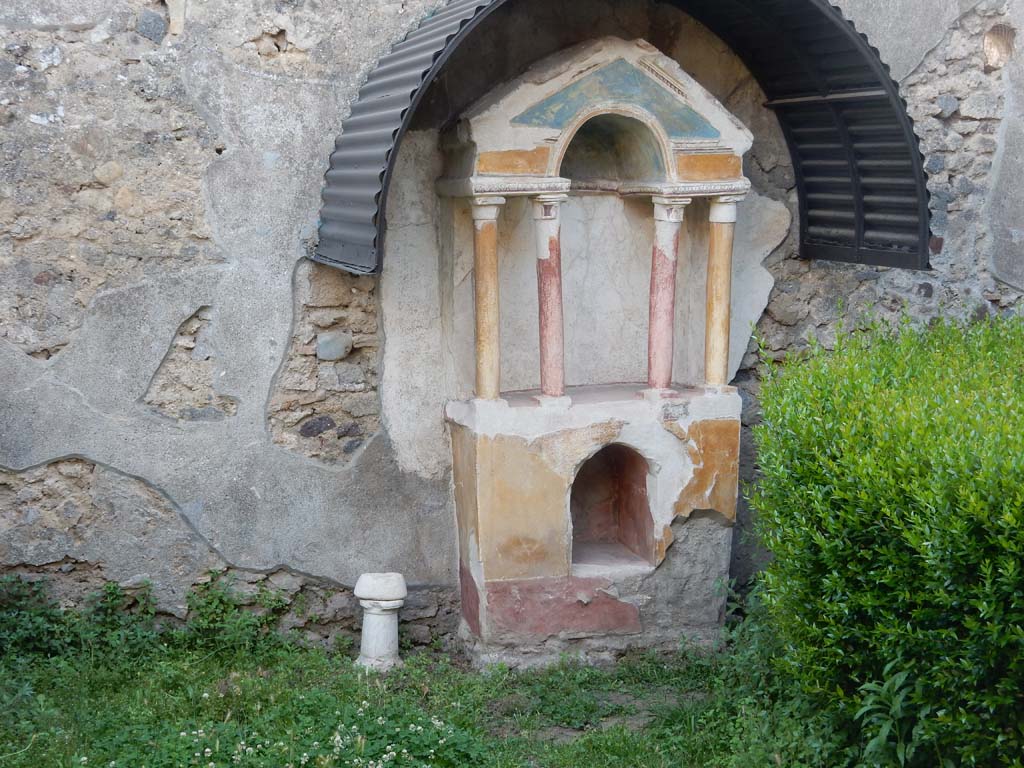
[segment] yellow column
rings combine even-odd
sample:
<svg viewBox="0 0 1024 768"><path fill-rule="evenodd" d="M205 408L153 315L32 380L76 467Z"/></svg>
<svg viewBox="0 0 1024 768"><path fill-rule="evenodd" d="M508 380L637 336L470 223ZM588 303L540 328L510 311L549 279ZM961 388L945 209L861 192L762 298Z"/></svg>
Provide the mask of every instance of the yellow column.
<svg viewBox="0 0 1024 768"><path fill-rule="evenodd" d="M504 197L473 197L471 204L474 223L474 266L476 365L476 398L494 400L500 398L500 334L497 221L501 207L505 202Z"/></svg>
<svg viewBox="0 0 1024 768"><path fill-rule="evenodd" d="M735 223L737 219L737 204L743 196L722 196L712 200L710 216L710 243L707 279L705 346L705 380L708 385L719 386L729 384L732 264Z"/></svg>

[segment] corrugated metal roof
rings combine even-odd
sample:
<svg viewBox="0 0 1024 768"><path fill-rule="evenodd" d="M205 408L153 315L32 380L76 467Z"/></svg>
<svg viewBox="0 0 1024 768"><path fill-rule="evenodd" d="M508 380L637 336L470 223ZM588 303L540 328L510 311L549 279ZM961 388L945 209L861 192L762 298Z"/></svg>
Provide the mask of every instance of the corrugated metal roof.
<svg viewBox="0 0 1024 768"><path fill-rule="evenodd" d="M673 4L706 25L742 58L768 97L768 105L776 111L789 145L796 174L801 216L801 254L806 257L915 268L927 268L931 221L923 160L906 106L878 53L827 0L673 0ZM421 99L453 53L488 15L511 0L454 0L423 22L379 62L362 89L335 147L327 174L316 260L356 273L370 273L380 269L385 230L387 194L397 149Z"/></svg>

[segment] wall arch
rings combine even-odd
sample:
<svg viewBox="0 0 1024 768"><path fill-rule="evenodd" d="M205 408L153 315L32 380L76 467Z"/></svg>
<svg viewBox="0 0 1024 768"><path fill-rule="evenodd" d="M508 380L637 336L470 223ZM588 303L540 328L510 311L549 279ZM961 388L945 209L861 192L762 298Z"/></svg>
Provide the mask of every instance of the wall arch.
<svg viewBox="0 0 1024 768"><path fill-rule="evenodd" d="M916 135L897 87L873 48L828 0L671 0L673 4L708 27L738 53L762 87L783 128L795 168L800 201L802 255L810 257L915 268L927 268L930 226L926 177ZM335 147L327 175L316 260L357 273L378 272L386 236L387 200L397 149L429 90L446 72L446 63L494 13L521 0L453 1L431 16L380 61L362 89Z"/></svg>

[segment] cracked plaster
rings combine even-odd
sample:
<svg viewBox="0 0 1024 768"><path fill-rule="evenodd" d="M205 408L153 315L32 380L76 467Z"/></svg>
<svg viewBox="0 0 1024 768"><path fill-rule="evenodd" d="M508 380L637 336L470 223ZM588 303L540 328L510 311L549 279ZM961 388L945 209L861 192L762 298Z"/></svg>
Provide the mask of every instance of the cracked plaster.
<svg viewBox="0 0 1024 768"><path fill-rule="evenodd" d="M335 469L272 445L267 430L265 408L272 381L288 345L292 320L292 272L315 228L321 180L329 149L363 70L432 4L405 3L406 13L360 13L360 3L341 3L328 14L330 31L348 41L342 49L318 51L319 72L290 74L263 71L234 62L223 53L237 3L192 4L181 42L155 50L148 56L183 92L183 97L227 150L209 155L202 177L183 181L202 197L214 244L224 263L213 267L172 271L96 295L63 351L49 362L33 359L6 340L0 340L0 434L0 466L18 471L73 454L137 477L172 500L194 529L230 562L241 567L267 569L281 564L350 585L363 570L403 570L414 583L451 583L455 549L446 476L428 481L399 472L392 459L387 435L376 435L349 468ZM180 325L203 305L213 307L211 334L217 351L213 378L218 390L238 399L237 416L222 422L178 424L159 418L140 402ZM83 15L95 9L94 24L117 3L99 4L66 12L19 2L4 5L0 27L28 29L81 27ZM413 536L391 537L392 515L415 521Z"/></svg>

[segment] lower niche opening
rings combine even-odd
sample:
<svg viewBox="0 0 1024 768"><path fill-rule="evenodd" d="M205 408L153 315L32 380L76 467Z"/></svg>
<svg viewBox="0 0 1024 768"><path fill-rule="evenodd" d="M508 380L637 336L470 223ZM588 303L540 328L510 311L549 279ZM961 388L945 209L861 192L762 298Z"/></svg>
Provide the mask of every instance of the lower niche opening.
<svg viewBox="0 0 1024 768"><path fill-rule="evenodd" d="M570 505L573 530L572 547L573 572L597 572L605 574L617 570L650 569L654 564L653 539L653 523L650 512L647 491L648 463L639 453L623 445L614 444L605 447L582 465L572 486Z"/></svg>

